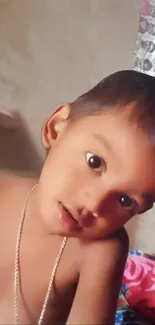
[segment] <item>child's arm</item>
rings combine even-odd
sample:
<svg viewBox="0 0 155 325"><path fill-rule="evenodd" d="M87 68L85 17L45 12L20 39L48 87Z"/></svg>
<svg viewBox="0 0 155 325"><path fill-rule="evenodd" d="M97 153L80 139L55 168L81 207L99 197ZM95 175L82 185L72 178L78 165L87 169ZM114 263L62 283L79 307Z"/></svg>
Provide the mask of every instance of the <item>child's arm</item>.
<svg viewBox="0 0 155 325"><path fill-rule="evenodd" d="M113 324L114 322L118 296L127 255L128 249L128 238L124 228L116 235L108 239L100 241L97 241L89 245L86 250L84 255L84 259L77 290L71 311L68 319L67 324L105 324Z"/></svg>

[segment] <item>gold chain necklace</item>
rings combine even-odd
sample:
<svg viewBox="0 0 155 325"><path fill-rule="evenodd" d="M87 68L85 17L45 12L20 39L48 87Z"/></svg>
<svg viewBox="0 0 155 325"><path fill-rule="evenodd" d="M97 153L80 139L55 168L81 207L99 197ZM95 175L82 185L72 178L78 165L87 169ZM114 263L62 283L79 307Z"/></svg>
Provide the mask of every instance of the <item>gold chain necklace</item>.
<svg viewBox="0 0 155 325"><path fill-rule="evenodd" d="M18 325L18 316L19 318L18 309L18 294L19 282L20 274L19 270L20 270L19 266L19 262L20 246L25 215L26 210L29 198L32 193L36 188L38 185L37 183L30 191L27 196L23 209L21 213L16 240L15 258L14 271L14 325ZM55 277L56 271L58 266L65 247L67 239L67 237L64 237L60 248L53 267L50 278L49 283L45 297L40 315L37 325L41 325L45 316L50 295L53 284Z"/></svg>

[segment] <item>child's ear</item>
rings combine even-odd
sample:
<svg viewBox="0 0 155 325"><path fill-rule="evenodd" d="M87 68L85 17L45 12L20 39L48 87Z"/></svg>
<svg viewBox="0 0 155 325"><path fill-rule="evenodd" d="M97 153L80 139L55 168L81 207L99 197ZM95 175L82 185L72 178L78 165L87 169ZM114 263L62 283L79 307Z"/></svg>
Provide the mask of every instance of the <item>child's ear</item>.
<svg viewBox="0 0 155 325"><path fill-rule="evenodd" d="M57 108L57 109L48 120L45 124L42 130L42 141L45 148L48 149L52 147L53 143L63 131L67 124L70 113L70 106L69 104L65 104Z"/></svg>

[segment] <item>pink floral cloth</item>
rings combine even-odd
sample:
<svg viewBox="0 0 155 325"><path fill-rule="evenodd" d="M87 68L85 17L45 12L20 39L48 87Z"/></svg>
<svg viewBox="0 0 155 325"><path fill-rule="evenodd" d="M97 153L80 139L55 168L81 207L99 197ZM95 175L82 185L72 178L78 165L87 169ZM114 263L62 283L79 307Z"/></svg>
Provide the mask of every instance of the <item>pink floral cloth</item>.
<svg viewBox="0 0 155 325"><path fill-rule="evenodd" d="M143 0L143 1L141 9L141 15L144 16L144 17L149 15L148 6L149 8L149 0Z"/></svg>
<svg viewBox="0 0 155 325"><path fill-rule="evenodd" d="M144 320L148 322L148 324L155 324L155 256L151 255L145 254L139 251L130 251L127 260L123 277L123 282L118 304L118 313L126 310L134 312ZM129 324L125 322L124 324ZM144 324L143 322L139 324Z"/></svg>

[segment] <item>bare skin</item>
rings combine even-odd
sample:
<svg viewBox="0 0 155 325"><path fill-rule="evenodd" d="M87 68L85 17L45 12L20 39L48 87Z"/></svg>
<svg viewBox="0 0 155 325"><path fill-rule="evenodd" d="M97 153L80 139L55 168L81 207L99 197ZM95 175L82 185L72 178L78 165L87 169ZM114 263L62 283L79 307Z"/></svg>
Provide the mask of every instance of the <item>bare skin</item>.
<svg viewBox="0 0 155 325"><path fill-rule="evenodd" d="M143 133L135 124L130 123L127 113L111 113L104 115L87 117L75 122L70 123L69 116L70 105L66 105L59 108L57 112L51 117L44 127L42 136L44 145L49 151L39 180L28 180L12 176L1 177L0 194L0 233L1 246L0 283L1 287L0 300L0 324L13 323L13 287L14 257L17 229L23 204L29 191L35 183L40 183L29 200L25 218L20 251L21 287L19 298L19 324L36 324L39 317L52 269L64 235L69 238L59 266L44 323L51 324L113 324L114 322L117 300L128 249L128 238L122 226L135 215L151 208L154 201L155 185L154 167L155 161L155 153L150 142Z"/></svg>
<svg viewBox="0 0 155 325"><path fill-rule="evenodd" d="M50 303L47 311L45 320L46 324L54 324L58 323L65 324L68 318L68 324L72 324L76 323L76 314L79 308L82 312L79 320L80 324L89 322L89 317L96 322L100 324L114 321L114 315L116 307L117 296L128 247L128 239L124 229L111 238L96 242L88 241L81 241L76 238L69 238L57 272L54 286L54 290L52 290ZM21 279L22 291L19 304L20 312L20 324L36 324L39 316L47 288L52 268L62 241L62 237L56 236L46 236L36 231L35 223L30 223L29 216L26 215L21 247ZM0 265L0 284L1 288L0 297L0 324L7 324L13 322L13 284L14 264L15 244L18 224L23 203L28 192L37 180L29 179L25 180L16 176L0 174L0 215L4 217L0 219L1 260ZM98 297L96 304L91 300L89 315L82 305L86 300L90 301L86 294ZM113 296L113 303L110 307L111 315L109 319L108 310L109 300ZM70 313L71 308L75 295L78 286L76 301L76 305L73 304L72 312ZM100 318L100 308L105 317ZM104 296L100 290L103 283ZM92 316L91 314L92 306L93 307ZM104 299L104 305L102 302L103 297ZM110 281L110 289L108 285ZM96 289L99 292L95 293Z"/></svg>

